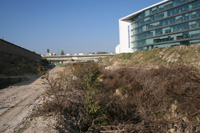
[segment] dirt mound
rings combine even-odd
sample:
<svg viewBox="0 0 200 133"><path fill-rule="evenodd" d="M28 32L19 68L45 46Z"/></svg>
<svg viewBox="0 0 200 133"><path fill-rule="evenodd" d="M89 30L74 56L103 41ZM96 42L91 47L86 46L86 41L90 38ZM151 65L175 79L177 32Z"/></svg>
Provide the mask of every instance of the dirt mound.
<svg viewBox="0 0 200 133"><path fill-rule="evenodd" d="M197 67L199 70L200 68L200 61L199 63L200 57L200 44L194 44L196 45L191 45L187 46L183 45L171 47L160 48L156 48L151 50L143 51L137 51L133 53L125 53L116 55L111 57L104 58L98 62L101 65L116 67L122 66L131 67L138 67L153 68L159 66L167 66L165 67L176 65L187 65Z"/></svg>

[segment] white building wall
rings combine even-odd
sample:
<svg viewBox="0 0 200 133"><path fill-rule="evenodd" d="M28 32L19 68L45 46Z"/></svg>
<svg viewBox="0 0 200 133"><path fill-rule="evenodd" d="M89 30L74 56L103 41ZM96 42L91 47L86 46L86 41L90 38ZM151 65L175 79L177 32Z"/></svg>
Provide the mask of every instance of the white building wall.
<svg viewBox="0 0 200 133"><path fill-rule="evenodd" d="M148 7L133 13L120 19L119 22L119 34L120 42L119 46L117 45L118 46L114 49L116 49L116 54L117 52L122 53L131 53L136 51L132 50L132 47L131 49L132 45L130 48L128 46L128 40L129 42L128 35L128 27L130 24L131 23L127 21L129 20L135 16L143 11L155 6L156 6L170 0L164 0L160 2ZM120 51L117 51L118 50Z"/></svg>
<svg viewBox="0 0 200 133"><path fill-rule="evenodd" d="M123 21L119 20L119 35L120 43L116 48L116 53L129 53L133 52L131 46L131 44L129 44L130 37L129 36L128 26L130 25L130 22Z"/></svg>
<svg viewBox="0 0 200 133"><path fill-rule="evenodd" d="M115 49L115 53L118 54L120 53L120 45L117 45Z"/></svg>

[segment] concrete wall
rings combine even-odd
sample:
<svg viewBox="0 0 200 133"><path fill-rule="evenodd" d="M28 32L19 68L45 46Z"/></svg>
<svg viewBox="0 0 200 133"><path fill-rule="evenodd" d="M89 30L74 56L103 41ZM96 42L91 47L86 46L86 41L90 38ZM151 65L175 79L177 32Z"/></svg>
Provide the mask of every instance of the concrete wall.
<svg viewBox="0 0 200 133"><path fill-rule="evenodd" d="M4 40L0 39L0 62L3 62L8 61L12 58L18 56L30 58L36 60L41 60L41 56L33 52L18 46L8 42Z"/></svg>
<svg viewBox="0 0 200 133"><path fill-rule="evenodd" d="M123 21L119 20L119 35L120 43L118 47L117 45L117 49L120 50L115 52L118 53L129 53L133 52L132 47L131 49L131 45L129 45L129 38L130 40L128 26L130 26L130 22Z"/></svg>

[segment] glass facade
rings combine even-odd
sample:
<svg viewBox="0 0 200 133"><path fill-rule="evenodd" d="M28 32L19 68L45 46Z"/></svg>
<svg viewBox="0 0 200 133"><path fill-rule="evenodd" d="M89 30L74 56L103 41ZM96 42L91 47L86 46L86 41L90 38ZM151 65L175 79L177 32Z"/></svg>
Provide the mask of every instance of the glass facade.
<svg viewBox="0 0 200 133"><path fill-rule="evenodd" d="M144 50L153 48L158 47L162 47L178 45L183 44L187 45L190 44L200 43L200 0L170 0L163 3L148 9L138 14L135 18L131 19L130 32L130 41L132 46L134 50Z"/></svg>

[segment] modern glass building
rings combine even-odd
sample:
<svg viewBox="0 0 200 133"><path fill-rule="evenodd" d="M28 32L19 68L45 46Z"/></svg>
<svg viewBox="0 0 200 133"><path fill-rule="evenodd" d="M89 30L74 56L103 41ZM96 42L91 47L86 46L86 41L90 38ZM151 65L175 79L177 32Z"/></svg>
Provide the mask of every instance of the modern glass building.
<svg viewBox="0 0 200 133"><path fill-rule="evenodd" d="M141 10L125 17L119 20L120 40L120 44L116 48L116 53L122 53L133 52L139 50L148 50L154 48L165 47L179 45L187 45L200 43L200 0L165 0L161 2Z"/></svg>

